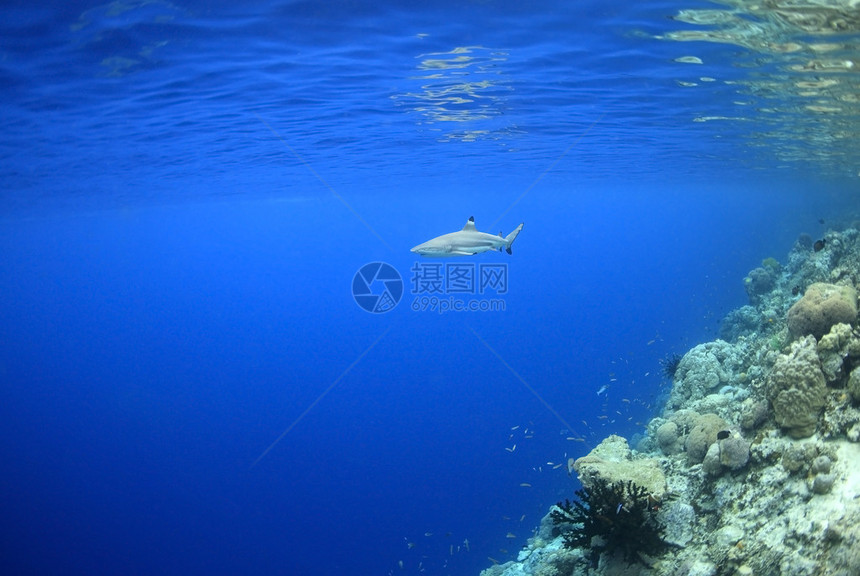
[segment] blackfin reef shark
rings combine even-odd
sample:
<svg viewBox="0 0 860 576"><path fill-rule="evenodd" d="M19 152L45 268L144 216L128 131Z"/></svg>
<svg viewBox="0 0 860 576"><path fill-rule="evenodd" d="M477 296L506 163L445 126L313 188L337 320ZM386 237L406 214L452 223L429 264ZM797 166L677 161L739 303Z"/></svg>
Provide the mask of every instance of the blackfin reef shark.
<svg viewBox="0 0 860 576"><path fill-rule="evenodd" d="M519 224L511 233L504 237L500 231L499 236L477 231L475 226L474 217L470 217L462 230L442 235L414 247L411 252L427 257L446 257L472 255L492 250L505 250L508 254L512 253L511 246L523 227L523 223Z"/></svg>

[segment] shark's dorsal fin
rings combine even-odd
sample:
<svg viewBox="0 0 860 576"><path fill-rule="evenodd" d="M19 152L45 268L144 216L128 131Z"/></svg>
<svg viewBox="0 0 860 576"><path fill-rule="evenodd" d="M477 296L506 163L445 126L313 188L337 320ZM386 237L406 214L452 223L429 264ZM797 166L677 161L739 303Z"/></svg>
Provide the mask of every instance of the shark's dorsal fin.
<svg viewBox="0 0 860 576"><path fill-rule="evenodd" d="M476 229L473 216L470 216L470 217L466 224L463 228L462 231L476 231Z"/></svg>

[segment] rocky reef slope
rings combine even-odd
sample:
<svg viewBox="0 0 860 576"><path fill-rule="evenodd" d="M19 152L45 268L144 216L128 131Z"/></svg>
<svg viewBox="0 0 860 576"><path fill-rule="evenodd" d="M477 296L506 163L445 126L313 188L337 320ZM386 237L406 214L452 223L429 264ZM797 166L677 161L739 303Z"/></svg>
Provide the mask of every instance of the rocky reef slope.
<svg viewBox="0 0 860 576"><path fill-rule="evenodd" d="M750 304L732 312L723 322L720 339L694 347L677 363L670 395L662 413L647 424L647 436L632 449L625 438L611 436L573 465L583 486L579 506L553 506L516 560L484 570L481 576L654 575L689 576L767 576L860 575L860 333L857 316L857 289L860 285L860 227L856 226L814 240L807 236L800 236L784 265L769 257L744 280ZM606 543L619 539L619 529L632 530L659 530L662 546L622 553ZM636 506L647 512L649 526L633 527L626 516ZM618 486L642 486L635 503Z"/></svg>

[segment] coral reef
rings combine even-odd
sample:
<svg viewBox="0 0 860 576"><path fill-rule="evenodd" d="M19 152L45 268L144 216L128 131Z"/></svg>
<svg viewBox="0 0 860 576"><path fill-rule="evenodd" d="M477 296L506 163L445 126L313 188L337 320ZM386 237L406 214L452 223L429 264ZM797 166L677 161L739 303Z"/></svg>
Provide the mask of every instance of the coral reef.
<svg viewBox="0 0 860 576"><path fill-rule="evenodd" d="M853 369L850 375L848 382L847 389L854 401L860 403L860 367Z"/></svg>
<svg viewBox="0 0 860 576"><path fill-rule="evenodd" d="M662 452L667 455L675 454L679 452L683 449L683 445L680 441L679 426L673 421L667 421L660 425L656 431L656 440Z"/></svg>
<svg viewBox="0 0 860 576"><path fill-rule="evenodd" d="M775 285L778 272L778 264L776 268L771 266L754 268L744 280L744 286L749 298L750 302L754 304L758 302L762 296L768 293Z"/></svg>
<svg viewBox="0 0 860 576"><path fill-rule="evenodd" d="M822 370L828 383L832 385L842 385L855 365L860 362L860 333L848 324L840 323L831 327L830 331L819 340L817 347Z"/></svg>
<svg viewBox="0 0 860 576"><path fill-rule="evenodd" d="M751 303L728 314L721 325L720 340L699 344L682 356L671 372L672 388L665 406L646 424L646 435L631 449L624 437L611 436L574 464L583 487L578 500L551 508L517 559L484 571L483 576L803 576L860 574L860 330L858 326L856 293L860 280L860 227L829 231L821 237L800 236L783 264L768 259L744 281ZM627 515L630 503L637 498L641 516ZM622 530L634 540L626 544L610 530ZM632 530L639 524L647 539Z"/></svg>
<svg viewBox="0 0 860 576"><path fill-rule="evenodd" d="M856 320L857 314L857 295L853 286L822 283L815 283L808 287L803 297L799 300L789 309L787 317L787 325L790 333L795 337L806 335L811 335L818 339L828 333L833 325L840 323L850 324Z"/></svg>
<svg viewBox="0 0 860 576"><path fill-rule="evenodd" d="M658 499L662 497L666 490L666 481L665 476L656 459L640 456L635 458L625 438L612 434L587 455L574 461L573 469L579 474L578 478L586 489L595 489L600 484L616 484L631 482L645 489L647 493Z"/></svg>
<svg viewBox="0 0 860 576"><path fill-rule="evenodd" d="M746 431L750 431L755 429L765 422L768 416L768 403L764 400L755 401L747 400L742 405L742 410L739 421L741 427Z"/></svg>
<svg viewBox="0 0 860 576"><path fill-rule="evenodd" d="M768 319L753 306L747 305L730 312L720 326L720 338L728 342L736 342L739 338L755 336L758 332L767 330Z"/></svg>
<svg viewBox="0 0 860 576"><path fill-rule="evenodd" d="M725 470L737 471L747 465L750 455L750 443L738 434L725 431L725 437L720 438L709 447L702 463L702 468L705 473L715 477Z"/></svg>
<svg viewBox="0 0 860 576"><path fill-rule="evenodd" d="M591 551L591 561L595 566L600 553L606 552L611 556L621 554L626 562L647 561L648 557L660 553L666 546L660 535L661 526L658 520L656 502L647 489L632 482L609 482L599 478L591 486L577 491L578 500L561 502L550 512L550 516L560 531L566 547L573 548L589 547Z"/></svg>
<svg viewBox="0 0 860 576"><path fill-rule="evenodd" d="M693 427L686 439L685 448L689 462L694 463L702 462L710 446L717 441L719 431L725 429L727 425L725 421L716 414L704 414L697 418Z"/></svg>
<svg viewBox="0 0 860 576"><path fill-rule="evenodd" d="M716 392L723 386L730 386L734 384L733 377L741 372L738 368L743 364L744 359L735 346L722 340L718 340L696 346L684 355L679 364L675 376L673 386L668 403L670 407L679 408L703 397L712 392Z"/></svg>
<svg viewBox="0 0 860 576"><path fill-rule="evenodd" d="M824 406L826 393L825 380L817 353L817 345L814 336L806 336L792 344L789 354L780 355L775 364L769 378L767 396L773 406L776 421L787 430L794 438L809 437L814 431L820 409Z"/></svg>

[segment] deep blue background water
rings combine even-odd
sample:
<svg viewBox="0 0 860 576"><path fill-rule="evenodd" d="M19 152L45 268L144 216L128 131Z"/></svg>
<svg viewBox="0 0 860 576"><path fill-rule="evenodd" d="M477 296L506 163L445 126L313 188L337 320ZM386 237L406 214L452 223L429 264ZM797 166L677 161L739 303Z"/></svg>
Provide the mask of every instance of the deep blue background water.
<svg viewBox="0 0 860 576"><path fill-rule="evenodd" d="M768 137L777 122L790 135L785 118L753 114L741 120L694 122L697 117L738 117L737 100L765 98L738 87L755 55L736 46L660 41L653 37L686 26L670 19L679 9L706 5L604 3L438 2L424 9L397 2L130 3L105 4L5 5L0 51L0 200L0 461L0 571L10 574L389 574L476 574L491 561L512 559L550 505L578 487L558 463L583 455L610 433L639 434L666 386L658 360L716 337L722 316L745 301L741 279L766 256L784 257L800 231L816 235L853 204L856 166L801 130L794 138ZM464 261L508 263L510 286L502 312L437 314L410 310L411 294L387 315L367 314L349 293L354 273L367 262L388 261L409 281L413 245L461 227L473 214L479 229L493 233L526 223L511 256L491 252ZM690 90L677 84L702 76L718 78ZM295 426L254 466L256 459L300 416ZM674 62L687 54L703 58L702 66Z"/></svg>

